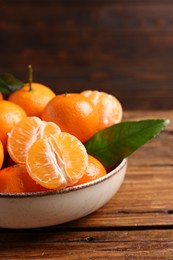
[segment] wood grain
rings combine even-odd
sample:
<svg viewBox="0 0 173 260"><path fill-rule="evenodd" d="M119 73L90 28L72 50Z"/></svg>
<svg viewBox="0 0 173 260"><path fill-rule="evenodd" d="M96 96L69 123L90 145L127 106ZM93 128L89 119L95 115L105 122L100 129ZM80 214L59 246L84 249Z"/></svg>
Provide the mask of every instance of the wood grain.
<svg viewBox="0 0 173 260"><path fill-rule="evenodd" d="M73 260L82 259L159 259L172 259L172 253L173 243L172 239L173 235L173 230L154 230L150 231L146 230L142 231L130 231L126 230L125 232L117 231L111 231L99 232L95 231L89 232L65 232L41 231L39 229L34 237L32 232L25 231L9 232L1 234L0 255L0 259L15 259L13 260L22 259L75 259Z"/></svg>
<svg viewBox="0 0 173 260"><path fill-rule="evenodd" d="M31 63L34 69L34 80L45 84L51 87L56 93L80 91L84 89L97 89L109 92L121 100L125 109L141 109L145 110L150 109L173 109L172 103L173 93L172 89L173 83L173 62L172 58L173 52L172 46L173 42L172 34L173 30L172 26L173 22L172 14L173 10L173 5L171 1L138 1L134 0L114 1L78 1L73 0L69 1L16 1L0 1L0 25L1 43L0 54L1 58L0 71L5 72L9 72L24 81L28 81L27 70L27 66Z"/></svg>

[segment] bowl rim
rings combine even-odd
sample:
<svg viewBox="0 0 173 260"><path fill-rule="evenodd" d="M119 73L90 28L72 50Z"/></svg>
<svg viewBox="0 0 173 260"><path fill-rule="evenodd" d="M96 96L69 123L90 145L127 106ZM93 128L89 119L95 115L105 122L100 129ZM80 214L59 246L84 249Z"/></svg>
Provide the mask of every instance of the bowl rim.
<svg viewBox="0 0 173 260"><path fill-rule="evenodd" d="M104 176L90 182L82 184L76 186L68 187L64 189L60 190L41 191L35 192L16 193L0 193L0 199L3 198L21 198L19 199L26 198L41 197L55 195L67 193L72 192L86 188L96 185L110 178L114 175L118 173L127 163L127 158L124 158L114 169L109 172Z"/></svg>

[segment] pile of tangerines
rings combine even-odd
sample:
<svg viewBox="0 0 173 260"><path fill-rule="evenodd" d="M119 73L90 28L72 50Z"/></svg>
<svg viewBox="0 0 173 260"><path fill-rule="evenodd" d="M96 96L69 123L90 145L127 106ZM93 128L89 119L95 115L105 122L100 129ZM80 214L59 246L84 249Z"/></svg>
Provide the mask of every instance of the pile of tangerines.
<svg viewBox="0 0 173 260"><path fill-rule="evenodd" d="M68 93L56 95L51 89L41 84L33 83L26 83L22 88L13 92L8 99L4 101L2 93L0 93L0 187L0 193L13 193L34 192L50 190L59 190L67 187L85 183L97 179L106 174L106 170L102 164L95 158L87 154L84 143L92 137L97 132L109 126L121 121L122 115L122 108L120 102L113 96L103 92L87 90L80 93Z"/></svg>

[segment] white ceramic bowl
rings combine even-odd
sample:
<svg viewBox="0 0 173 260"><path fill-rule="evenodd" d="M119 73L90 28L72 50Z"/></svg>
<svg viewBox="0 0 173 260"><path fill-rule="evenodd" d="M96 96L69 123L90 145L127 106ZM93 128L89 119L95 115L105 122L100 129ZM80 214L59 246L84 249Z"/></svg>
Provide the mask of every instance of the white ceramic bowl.
<svg viewBox="0 0 173 260"><path fill-rule="evenodd" d="M59 191L43 192L20 194L0 194L0 227L7 228L30 228L43 227L60 224L80 218L89 214L97 210L110 200L119 189L123 181L126 172L127 164L127 159L124 159L117 167L105 176L92 182L69 188Z"/></svg>

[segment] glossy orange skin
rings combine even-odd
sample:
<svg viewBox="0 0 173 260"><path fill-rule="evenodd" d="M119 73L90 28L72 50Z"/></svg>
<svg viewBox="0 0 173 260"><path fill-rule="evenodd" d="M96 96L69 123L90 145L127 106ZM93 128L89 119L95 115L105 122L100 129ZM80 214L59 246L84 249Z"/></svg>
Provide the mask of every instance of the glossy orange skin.
<svg viewBox="0 0 173 260"><path fill-rule="evenodd" d="M89 99L77 93L72 93L70 94L64 94L58 95L50 101L43 111L41 118L46 121L51 121L57 124L60 128L62 132L67 132L77 137L80 141L84 143L90 138L97 132L99 119L98 117L98 113L96 109Z"/></svg>
<svg viewBox="0 0 173 260"><path fill-rule="evenodd" d="M3 146L1 140L0 143L0 170L2 166L4 161L4 151Z"/></svg>
<svg viewBox="0 0 173 260"><path fill-rule="evenodd" d="M107 174L106 170L103 165L102 165L100 161L97 160L97 159L90 155L88 155L88 167L86 169L85 173L81 179L76 183L75 182L75 186L78 185L90 182L97 179L102 177L106 175Z"/></svg>
<svg viewBox="0 0 173 260"><path fill-rule="evenodd" d="M16 124L23 118L26 117L26 114L24 110L19 106L9 101L3 100L1 100L0 103L0 139L2 142L4 149L5 153L6 152L8 133L14 126Z"/></svg>
<svg viewBox="0 0 173 260"><path fill-rule="evenodd" d="M55 97L55 93L49 88L41 84L32 82L32 89L33 90L29 91L29 85L28 83L26 84L20 89L14 92L9 96L8 100L13 102L17 104L24 109L28 117L29 116L35 116L40 117L43 110L47 104L51 99Z"/></svg>
<svg viewBox="0 0 173 260"><path fill-rule="evenodd" d="M0 193L22 193L31 192L46 191L47 189L42 187L33 180L31 178L28 174L26 169L25 165L20 165L19 164L5 168L0 171Z"/></svg>

